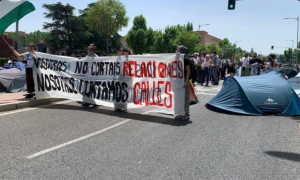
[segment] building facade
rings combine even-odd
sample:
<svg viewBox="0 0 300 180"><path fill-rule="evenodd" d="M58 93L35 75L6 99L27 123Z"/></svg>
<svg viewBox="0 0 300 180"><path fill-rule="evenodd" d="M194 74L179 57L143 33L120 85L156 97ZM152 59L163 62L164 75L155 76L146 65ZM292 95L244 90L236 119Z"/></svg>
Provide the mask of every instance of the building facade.
<svg viewBox="0 0 300 180"><path fill-rule="evenodd" d="M200 44L208 45L209 44L214 43L218 45L219 45L219 43L221 39L218 38L208 34L208 32L204 31L194 31L194 32L199 34L201 36L201 40Z"/></svg>

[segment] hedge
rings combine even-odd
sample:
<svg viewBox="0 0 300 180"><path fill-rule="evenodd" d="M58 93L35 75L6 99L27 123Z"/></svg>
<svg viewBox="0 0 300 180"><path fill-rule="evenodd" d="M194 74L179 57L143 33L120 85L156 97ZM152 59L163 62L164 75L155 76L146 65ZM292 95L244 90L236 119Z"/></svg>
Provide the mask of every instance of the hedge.
<svg viewBox="0 0 300 180"><path fill-rule="evenodd" d="M1 58L0 56L0 67L2 67L8 62L9 58L5 58L3 57ZM16 59L12 60L15 62L18 62L18 60Z"/></svg>

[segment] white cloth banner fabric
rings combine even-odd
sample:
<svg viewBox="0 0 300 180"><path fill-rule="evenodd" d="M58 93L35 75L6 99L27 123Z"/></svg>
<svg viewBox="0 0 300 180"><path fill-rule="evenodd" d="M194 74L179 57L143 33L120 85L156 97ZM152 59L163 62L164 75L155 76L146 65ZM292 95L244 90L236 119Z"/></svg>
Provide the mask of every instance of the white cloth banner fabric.
<svg viewBox="0 0 300 180"><path fill-rule="evenodd" d="M82 59L77 58L53 55L42 53L35 53L39 57L33 60L35 64L33 70L35 85L36 99L53 98L62 98L85 102L87 103L123 109L142 108L148 108L157 112L178 115L184 115L184 99L185 95L183 86L184 82L184 65L183 60L184 56L179 54L132 55L128 56L110 56L93 58L88 56Z"/></svg>

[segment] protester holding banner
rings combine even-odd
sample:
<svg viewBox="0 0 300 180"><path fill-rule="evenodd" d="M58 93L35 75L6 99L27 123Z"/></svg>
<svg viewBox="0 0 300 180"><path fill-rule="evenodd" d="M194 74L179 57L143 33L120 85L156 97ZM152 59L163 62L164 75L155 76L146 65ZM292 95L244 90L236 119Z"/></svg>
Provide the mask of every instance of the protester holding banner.
<svg viewBox="0 0 300 180"><path fill-rule="evenodd" d="M131 55L131 52L126 48L122 48L118 55L119 55L118 58L117 62L123 63L122 62L125 57L125 61L128 62L128 55ZM114 107L115 111L119 111L128 112L127 106L127 102L123 103L119 103L115 102L114 105ZM120 76L119 75L116 79L116 81L119 81L120 80ZM129 81L128 84L132 84L132 81Z"/></svg>
<svg viewBox="0 0 300 180"><path fill-rule="evenodd" d="M29 47L30 51L23 54L19 54L14 48L10 46L10 48L17 57L20 58L24 59L27 63L26 70L26 77L27 91L29 94L24 97L27 98L35 98L35 94L33 73L33 69L34 62L33 58L37 58L37 56L35 52L36 47L35 44L31 43L30 42Z"/></svg>
<svg viewBox="0 0 300 180"><path fill-rule="evenodd" d="M88 48L88 56L92 57L93 60L95 57L99 57L98 56L95 52L97 48L94 44L91 44Z"/></svg>
<svg viewBox="0 0 300 180"><path fill-rule="evenodd" d="M188 120L190 115L189 113L190 99L190 80L189 82L191 75L191 63L187 54L188 53L188 49L187 48L183 46L179 46L177 49L177 53L180 54L180 53L185 54L184 59L184 83L183 87L185 90L184 110L184 115L179 115L174 118L177 119Z"/></svg>

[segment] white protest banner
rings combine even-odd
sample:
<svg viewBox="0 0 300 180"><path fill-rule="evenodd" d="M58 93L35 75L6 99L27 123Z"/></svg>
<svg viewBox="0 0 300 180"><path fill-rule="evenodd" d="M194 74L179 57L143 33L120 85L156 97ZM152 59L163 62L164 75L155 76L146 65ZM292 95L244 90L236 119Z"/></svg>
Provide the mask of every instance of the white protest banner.
<svg viewBox="0 0 300 180"><path fill-rule="evenodd" d="M143 108L155 108L155 111L169 114L182 115L184 110L184 72L183 55L174 54L137 55L123 56L97 57L93 58L88 56L82 59L39 53L35 54L39 57L34 59L35 65L33 71L35 83L36 99L51 98L64 98L94 104L122 109Z"/></svg>

